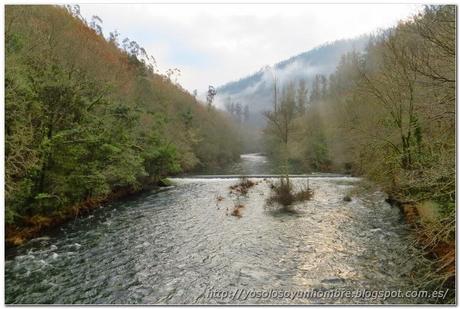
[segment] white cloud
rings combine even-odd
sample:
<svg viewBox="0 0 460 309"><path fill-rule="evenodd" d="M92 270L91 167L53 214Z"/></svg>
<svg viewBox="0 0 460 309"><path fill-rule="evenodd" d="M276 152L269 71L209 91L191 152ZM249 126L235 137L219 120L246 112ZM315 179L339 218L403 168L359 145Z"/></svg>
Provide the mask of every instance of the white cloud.
<svg viewBox="0 0 460 309"><path fill-rule="evenodd" d="M176 67L183 71L179 80L185 88L190 90L197 89L201 92L206 90L209 84L218 85L234 80L256 71L265 65L270 65L329 41L345 38L350 38L394 25L398 20L406 18L421 9L420 5L408 4L128 4L86 4L81 6L82 14L89 19L92 15L101 16L106 33L117 29L123 38L128 37L135 40L156 58L161 70Z"/></svg>

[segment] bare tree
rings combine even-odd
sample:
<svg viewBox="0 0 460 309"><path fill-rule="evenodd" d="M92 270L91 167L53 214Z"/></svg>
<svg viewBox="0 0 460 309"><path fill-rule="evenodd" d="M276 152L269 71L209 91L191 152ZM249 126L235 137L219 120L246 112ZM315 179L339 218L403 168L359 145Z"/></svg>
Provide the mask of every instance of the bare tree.
<svg viewBox="0 0 460 309"><path fill-rule="evenodd" d="M209 107L211 107L215 96L217 93L217 92L214 86L210 85L209 86L206 99L207 99L208 108Z"/></svg>
<svg viewBox="0 0 460 309"><path fill-rule="evenodd" d="M281 142L282 150L283 171L287 180L289 180L288 175L289 170L288 163L288 145L291 134L294 130L295 108L296 110L295 97L295 93L293 84L289 84L284 90L282 99L278 107L274 103L274 110L265 112L264 115L268 122L266 132L277 138ZM273 89L277 89L276 85Z"/></svg>
<svg viewBox="0 0 460 309"><path fill-rule="evenodd" d="M296 101L297 109L298 113L302 115L305 114L307 105L308 90L305 79L301 79L300 81L299 79L298 86L296 92Z"/></svg>

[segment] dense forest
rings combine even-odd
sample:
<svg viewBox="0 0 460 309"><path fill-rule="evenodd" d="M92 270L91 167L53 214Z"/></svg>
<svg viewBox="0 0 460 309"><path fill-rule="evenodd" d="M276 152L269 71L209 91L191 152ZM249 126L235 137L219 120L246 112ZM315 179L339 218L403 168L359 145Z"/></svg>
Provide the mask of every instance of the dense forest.
<svg viewBox="0 0 460 309"><path fill-rule="evenodd" d="M210 106L201 103L174 81L175 70L168 70L164 75L157 71L155 60L137 43L126 38L120 42L118 32L112 32L108 38L104 37L100 20L96 15L90 22L81 17L78 6L7 6L5 17L6 70L5 75L6 119L5 129L6 189L6 223L20 225L32 221L40 223L48 216L67 213L71 206L91 200L103 200L120 191L136 191L161 181L164 176L206 166L221 165L239 157L240 145L236 129L230 117Z"/></svg>
<svg viewBox="0 0 460 309"><path fill-rule="evenodd" d="M395 200L405 203L431 203L439 217L424 232L432 247L441 242L454 244L455 230L455 107L456 76L455 65L456 6L427 6L423 12L393 28L373 36L364 52L349 52L343 56L335 72L329 76L317 75L309 90L304 82L293 82L282 85L274 84L274 109L266 114L268 124L265 130L266 152L274 158L282 159L286 151L291 166L300 167L307 171L339 171L366 177L382 187ZM449 277L455 274L455 255L453 249L439 266L450 269Z"/></svg>

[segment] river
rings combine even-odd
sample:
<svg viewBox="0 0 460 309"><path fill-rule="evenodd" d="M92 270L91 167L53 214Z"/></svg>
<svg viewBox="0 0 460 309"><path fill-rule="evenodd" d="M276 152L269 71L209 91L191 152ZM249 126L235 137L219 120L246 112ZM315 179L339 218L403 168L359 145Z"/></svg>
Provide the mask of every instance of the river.
<svg viewBox="0 0 460 309"><path fill-rule="evenodd" d="M411 237L398 209L386 204L382 192L363 193L346 203L342 198L361 180L350 177L330 177L325 175L308 180L314 192L313 200L295 205L296 213L269 212L263 206L270 193L269 180L258 178L246 197L238 197L229 193L229 187L237 182L238 178L175 178L173 186L157 192L146 193L97 210L89 216L71 222L55 231L8 252L5 267L5 303L36 304L42 303L65 304L205 304L228 303L252 304L259 303L394 303L420 302L415 298L394 299L297 297L293 299L282 297L260 297L260 292L309 291L409 289L413 283L410 277L415 265L408 247ZM243 156L236 173L264 174L267 159L255 154ZM230 211L237 202L244 205L241 218L231 216ZM294 178L294 184L305 184L306 178ZM231 298L223 297L233 292L240 294Z"/></svg>

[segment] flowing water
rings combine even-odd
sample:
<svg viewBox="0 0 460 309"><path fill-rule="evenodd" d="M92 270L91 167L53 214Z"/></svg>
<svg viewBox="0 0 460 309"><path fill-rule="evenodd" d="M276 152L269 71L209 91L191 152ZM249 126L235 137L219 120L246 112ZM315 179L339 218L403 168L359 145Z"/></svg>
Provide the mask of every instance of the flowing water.
<svg viewBox="0 0 460 309"><path fill-rule="evenodd" d="M360 180L352 177L310 177L310 185L315 192L313 200L295 205L296 213L266 211L264 203L270 193L270 179L253 179L258 182L245 197L230 193L229 187L239 181L235 178L188 178L174 179L175 186L161 191L149 193L99 209L89 216L67 224L55 232L33 240L13 251L8 251L5 268L6 303L150 304L277 303L394 303L417 302L419 299L319 298L297 298L276 297L273 292L354 290L409 290L414 263L408 251L409 235L398 210L384 202L384 195L378 192L362 194L347 202L342 199ZM239 172L262 173L267 162L263 156L252 155L243 158ZM243 204L241 219L230 214L235 204ZM306 178L297 178L292 181L298 186L305 184Z"/></svg>

